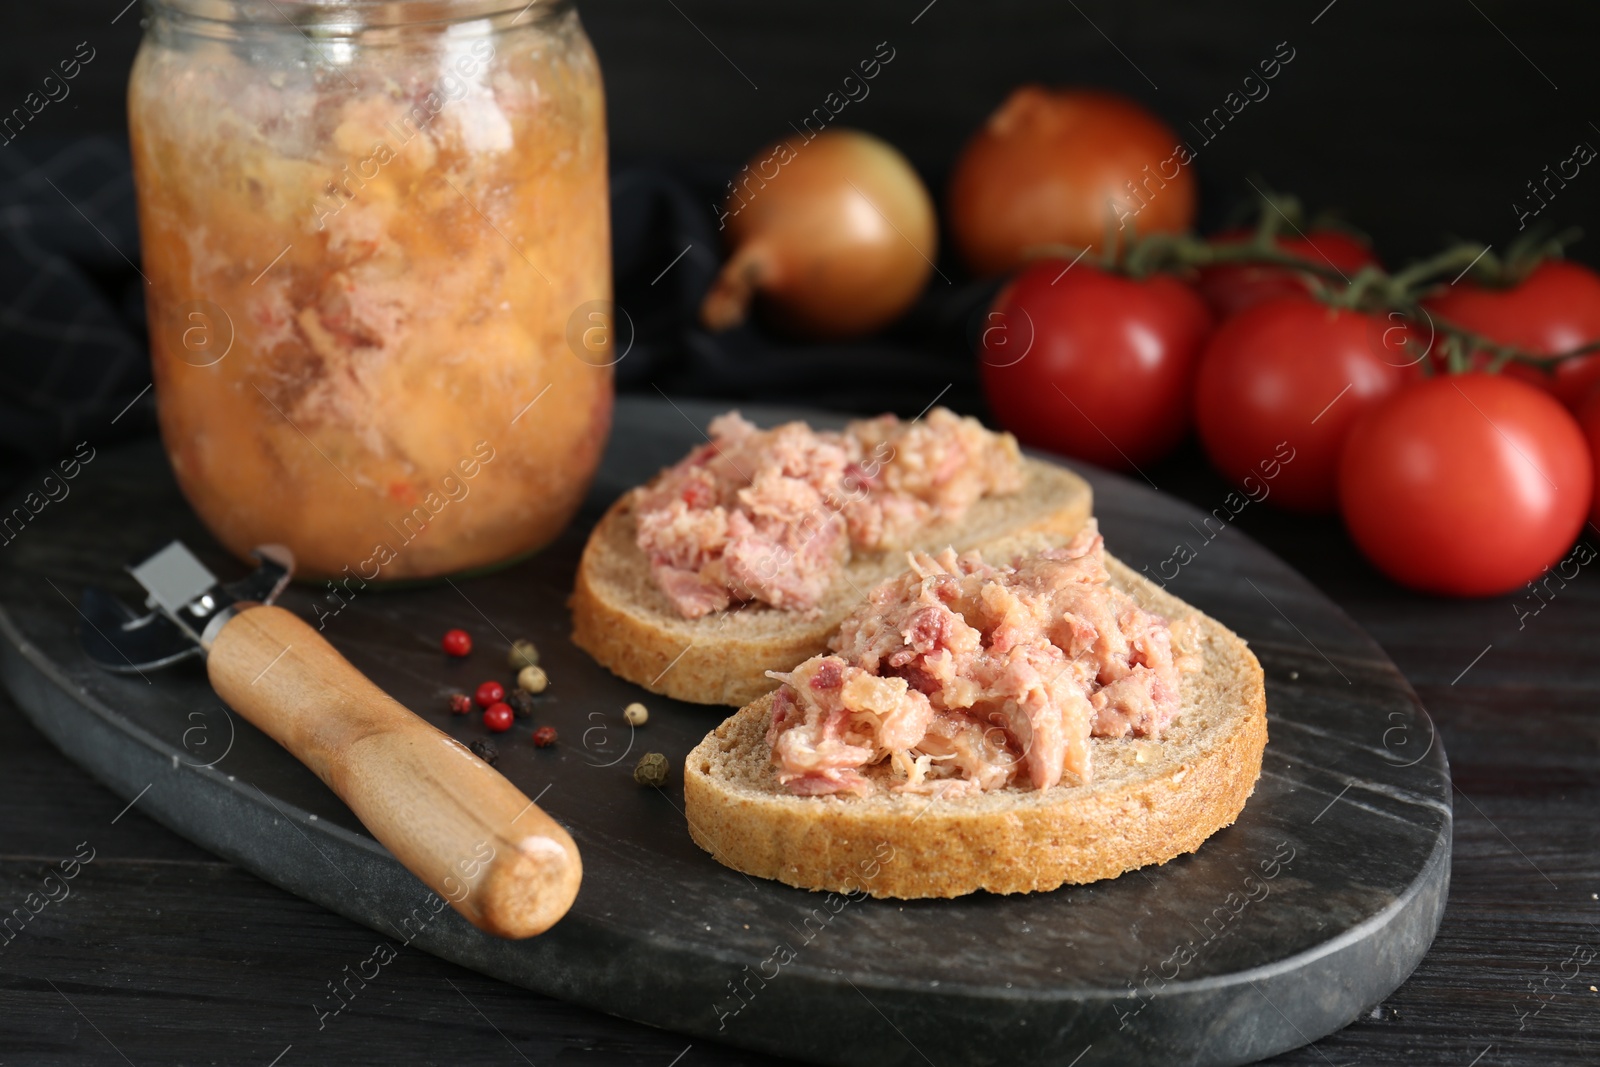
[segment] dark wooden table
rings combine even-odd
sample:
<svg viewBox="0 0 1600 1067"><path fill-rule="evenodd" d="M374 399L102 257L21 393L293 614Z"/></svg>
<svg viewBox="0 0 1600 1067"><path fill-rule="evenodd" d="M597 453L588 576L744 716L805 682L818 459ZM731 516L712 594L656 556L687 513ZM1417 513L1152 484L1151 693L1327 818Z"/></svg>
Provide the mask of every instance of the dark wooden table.
<svg viewBox="0 0 1600 1067"><path fill-rule="evenodd" d="M530 1063L625 1063L663 1067L748 1062L759 1057L571 1007L407 949L320 1033L306 992L368 959L372 932L287 894L189 845L127 805L60 756L0 694L0 910L7 911L35 891L56 896L13 942L0 935L0 1064L85 1064ZM1396 994L1347 1029L1271 1062L1335 1067L1357 1064L1592 1064L1600 1060L1600 641L1600 578L1588 568L1564 585L1552 579L1541 595L1462 603L1413 596L1386 582L1363 562L1333 520L1303 519L1252 505L1236 522L1311 577L1373 634L1405 672L1437 722L1457 784L1454 871L1450 902L1438 939L1418 971ZM1227 488L1191 449L1148 473L1156 486L1205 508L1220 505ZM93 857L63 889L45 874L63 860L93 850ZM646 885L638 906L651 907Z"/></svg>

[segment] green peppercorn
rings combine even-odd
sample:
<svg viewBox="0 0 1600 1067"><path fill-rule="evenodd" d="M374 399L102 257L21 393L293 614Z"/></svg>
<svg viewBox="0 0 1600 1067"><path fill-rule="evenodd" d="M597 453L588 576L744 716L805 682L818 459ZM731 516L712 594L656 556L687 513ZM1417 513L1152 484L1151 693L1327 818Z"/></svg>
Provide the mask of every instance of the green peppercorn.
<svg viewBox="0 0 1600 1067"><path fill-rule="evenodd" d="M667 783L670 765L666 755L659 753L647 753L639 760L634 769L633 774L635 781L639 784L660 788Z"/></svg>
<svg viewBox="0 0 1600 1067"><path fill-rule="evenodd" d="M512 670L519 671L525 667L537 665L540 659L538 650L531 641L524 639L514 641L508 655L508 664Z"/></svg>

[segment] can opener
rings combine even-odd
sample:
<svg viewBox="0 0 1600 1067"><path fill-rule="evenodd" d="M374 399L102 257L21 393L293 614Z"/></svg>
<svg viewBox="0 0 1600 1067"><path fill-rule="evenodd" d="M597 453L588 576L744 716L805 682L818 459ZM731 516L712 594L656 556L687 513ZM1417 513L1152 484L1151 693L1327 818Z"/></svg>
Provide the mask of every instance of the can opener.
<svg viewBox="0 0 1600 1067"><path fill-rule="evenodd" d="M140 673L202 656L213 688L233 710L281 744L332 789L395 857L478 928L500 937L519 938L542 933L567 912L582 880L579 853L569 834L511 783L456 740L424 721L377 687L301 618L272 603L291 580L294 556L281 545L256 548L258 568L243 579L224 586L182 543L175 541L128 570L149 595L142 615L102 588L88 587L83 593L80 641L89 658L113 673Z"/></svg>

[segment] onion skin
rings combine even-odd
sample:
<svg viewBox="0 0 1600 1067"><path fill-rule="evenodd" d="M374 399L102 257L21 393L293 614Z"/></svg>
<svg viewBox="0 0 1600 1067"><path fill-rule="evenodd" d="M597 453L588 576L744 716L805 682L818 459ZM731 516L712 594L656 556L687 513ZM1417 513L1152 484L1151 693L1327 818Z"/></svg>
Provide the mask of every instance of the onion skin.
<svg viewBox="0 0 1600 1067"><path fill-rule="evenodd" d="M829 130L808 140L796 136L764 148L736 178L723 215L731 255L701 305L701 320L710 330L724 330L744 321L757 295L765 315L788 332L820 340L868 335L899 317L916 299L929 279L937 249L937 220L932 200L916 172L896 149L876 137L855 130Z"/></svg>
<svg viewBox="0 0 1600 1067"><path fill-rule="evenodd" d="M1016 89L970 140L958 160L949 185L948 213L951 235L966 264L977 274L999 274L1018 268L1043 245L1096 248L1118 219L1140 234L1186 231L1194 221L1196 194L1189 152L1172 130L1144 108L1121 97L1096 91L1056 90L1028 84ZM1127 184L1132 181L1141 199L1135 199Z"/></svg>

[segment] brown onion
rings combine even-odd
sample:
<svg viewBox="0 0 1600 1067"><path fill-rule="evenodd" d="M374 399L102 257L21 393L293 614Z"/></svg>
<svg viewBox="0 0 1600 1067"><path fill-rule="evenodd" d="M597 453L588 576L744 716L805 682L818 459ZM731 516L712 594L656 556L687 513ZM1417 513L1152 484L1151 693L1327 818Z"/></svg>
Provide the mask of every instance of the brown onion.
<svg viewBox="0 0 1600 1067"><path fill-rule="evenodd" d="M936 216L930 195L904 156L880 139L856 130L830 130L810 137L792 137L765 148L733 179L722 217L732 254L702 303L701 319L709 329L722 330L743 322L756 295L767 315L791 332L818 338L839 338L866 334L891 322L910 306L927 282L936 252Z"/></svg>
<svg viewBox="0 0 1600 1067"><path fill-rule="evenodd" d="M1191 152L1163 122L1134 102L1103 92L1049 89L1031 84L1016 89L966 145L950 180L948 212L952 237L968 265L977 273L1000 273L1016 268L1043 246L1095 247L1104 240L1109 225L1123 233L1183 232L1192 225L1196 199Z"/></svg>

